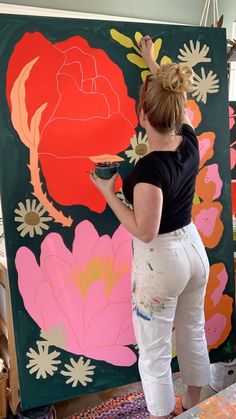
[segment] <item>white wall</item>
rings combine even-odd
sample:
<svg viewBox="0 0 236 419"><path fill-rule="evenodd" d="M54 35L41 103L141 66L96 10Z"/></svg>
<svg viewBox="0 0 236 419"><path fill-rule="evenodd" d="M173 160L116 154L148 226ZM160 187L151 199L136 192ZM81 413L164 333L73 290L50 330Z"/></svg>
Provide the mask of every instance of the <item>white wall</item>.
<svg viewBox="0 0 236 419"><path fill-rule="evenodd" d="M136 18L183 23L194 25L199 25L205 1L206 0L150 0L146 1L142 0L13 0L0 1L0 3L14 4L38 7L43 7L56 9L76 11L100 14L131 17ZM236 0L218 0L219 10L219 15L224 14L224 25L227 29L227 36L232 37L232 24L236 19ZM209 23L212 23L212 7L209 14Z"/></svg>

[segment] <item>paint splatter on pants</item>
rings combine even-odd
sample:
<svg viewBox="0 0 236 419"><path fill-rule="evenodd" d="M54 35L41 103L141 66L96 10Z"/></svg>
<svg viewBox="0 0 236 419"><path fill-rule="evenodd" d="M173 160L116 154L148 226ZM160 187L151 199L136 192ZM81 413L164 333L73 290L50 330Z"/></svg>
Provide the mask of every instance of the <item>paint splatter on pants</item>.
<svg viewBox="0 0 236 419"><path fill-rule="evenodd" d="M139 370L149 412L153 415L167 415L173 410L175 402L171 371L172 337L172 329L174 323L176 335L176 346L183 383L187 385L198 386L207 385L210 380L210 366L205 334L204 303L205 291L209 273L209 264L205 249L195 225L191 223L185 227L170 233L158 235L156 239L149 243L145 243L135 238L133 240L132 296L133 302L133 321L135 333L139 349Z"/></svg>

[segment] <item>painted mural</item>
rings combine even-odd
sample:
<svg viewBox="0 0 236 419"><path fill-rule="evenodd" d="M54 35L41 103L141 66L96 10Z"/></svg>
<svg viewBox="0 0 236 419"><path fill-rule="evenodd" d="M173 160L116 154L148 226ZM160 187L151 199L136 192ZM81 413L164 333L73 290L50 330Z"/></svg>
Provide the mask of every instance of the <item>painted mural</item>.
<svg viewBox="0 0 236 419"><path fill-rule="evenodd" d="M122 190L122 180L137 161L149 152L147 137L139 125L136 110L139 86L149 73L137 45L143 34L149 33L155 43L155 57L158 63L177 61L189 64L194 69L194 90L187 102L187 110L198 135L201 162L197 182L192 216L207 249L211 267L205 306L207 340L212 362L228 359L235 353L235 335L233 331L233 305L234 301L232 229L229 203L230 156L228 119L226 58L219 54L225 47L225 32L221 29L199 28L151 24L0 15L1 27L1 96L1 127L0 140L1 168L0 175L3 216L17 350L22 408L26 409L139 380L137 365L138 351L132 327L130 285L131 263L131 236L113 215L102 196L90 180L89 173L98 159L123 157L116 185L117 196L127 205ZM178 368L175 347L175 333L173 329L173 371ZM217 39L218 49L213 48Z"/></svg>
<svg viewBox="0 0 236 419"><path fill-rule="evenodd" d="M236 251L236 102L232 101L229 105L229 117L230 139L230 157L231 177L231 181L232 201L232 206L233 228L234 251Z"/></svg>

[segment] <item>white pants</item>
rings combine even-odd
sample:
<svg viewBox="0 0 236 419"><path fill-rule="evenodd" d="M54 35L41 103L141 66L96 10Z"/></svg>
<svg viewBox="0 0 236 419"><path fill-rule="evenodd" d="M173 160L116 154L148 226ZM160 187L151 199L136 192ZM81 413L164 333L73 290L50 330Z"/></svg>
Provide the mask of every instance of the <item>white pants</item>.
<svg viewBox="0 0 236 419"><path fill-rule="evenodd" d="M176 343L177 353L183 384L197 386L207 385L210 380L210 365L205 335L204 302L205 293L209 272L209 264L205 249L195 225L191 222L189 225L174 232L158 235L156 239L149 243L145 243L135 238L133 240L132 296L133 302L133 321L135 333L139 349L139 370L149 413L156 416L167 415L174 409L175 401L171 371L172 337L172 329L174 323L176 334Z"/></svg>

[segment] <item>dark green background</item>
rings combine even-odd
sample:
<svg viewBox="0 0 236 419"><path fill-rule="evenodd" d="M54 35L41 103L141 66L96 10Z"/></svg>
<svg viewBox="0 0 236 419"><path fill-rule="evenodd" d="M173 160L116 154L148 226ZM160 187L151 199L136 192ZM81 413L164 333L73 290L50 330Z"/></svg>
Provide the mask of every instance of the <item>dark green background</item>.
<svg viewBox="0 0 236 419"><path fill-rule="evenodd" d="M219 164L220 175L224 183L220 201L223 206L222 220L224 225L224 235L218 246L208 252L211 264L221 262L225 264L229 277L226 293L234 297L233 266L232 227L230 196L229 134L228 123L227 80L225 30L219 29L122 22L100 21L24 16L0 15L0 102L1 106L0 117L0 181L7 254L14 322L22 404L23 410L60 400L72 398L85 393L99 391L138 380L137 364L131 367L116 367L106 363L92 360L92 364L96 366L94 380L87 388L80 385L74 389L65 383L65 378L59 372L61 366L70 359L71 354L60 349L62 364L52 378L35 380L35 375L30 375L26 367L28 360L26 353L30 347L37 349L36 342L39 338L39 328L25 310L17 285L17 274L14 262L17 249L22 246L28 246L39 259L41 243L45 237L36 236L33 240L28 237L21 238L14 222L14 211L20 201L24 202L27 197L33 199L31 186L29 182L29 172L26 166L29 160L29 151L21 142L11 123L10 114L6 100L5 90L7 65L15 45L26 32L40 31L50 42L57 42L79 34L88 40L91 47L104 49L109 56L123 70L128 89L129 96L137 99L141 81L139 68L127 60L126 54L132 51L121 46L110 37L110 29L115 28L133 39L136 31L154 36L160 33L163 40L159 61L163 55L168 55L176 61L180 49L185 42L200 40L202 46L205 42L210 48L209 55L213 61L209 63L198 64L194 69L199 74L202 65L208 74L209 69L218 74L220 81L220 90L218 94L208 95L207 104L200 104L203 120L196 134L206 131L214 131L216 136L214 162ZM74 220L72 228L64 228L56 223L50 222L50 231L56 231L62 235L66 245L71 249L75 227L80 221L87 219L93 223L100 235L108 232L111 236L120 224L108 208L100 215L83 206L61 207L64 215L71 215ZM225 360L233 357L234 336L232 331L226 342L217 349L211 351L211 358L213 362ZM121 175L124 176L131 167L127 160L121 167ZM176 360L172 363L174 371L178 368ZM56 209L60 207L56 202ZM80 358L72 355L74 359ZM142 128L137 127L137 132Z"/></svg>
<svg viewBox="0 0 236 419"><path fill-rule="evenodd" d="M231 130L230 131L230 142L231 144L236 141L236 123L235 123ZM236 101L230 101L229 104L234 110L234 116L236 113ZM236 181L236 167L233 167L235 168L231 171L231 175L232 179ZM236 121L236 117L234 117L235 121ZM235 149L235 146L234 147Z"/></svg>

